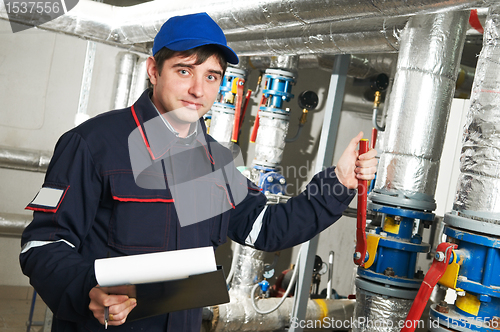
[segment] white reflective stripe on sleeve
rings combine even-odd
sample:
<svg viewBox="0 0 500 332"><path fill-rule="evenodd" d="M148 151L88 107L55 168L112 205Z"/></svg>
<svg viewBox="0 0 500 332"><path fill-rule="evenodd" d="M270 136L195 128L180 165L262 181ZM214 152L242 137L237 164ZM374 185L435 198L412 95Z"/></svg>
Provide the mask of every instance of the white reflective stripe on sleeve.
<svg viewBox="0 0 500 332"><path fill-rule="evenodd" d="M75 248L75 246L71 243L63 239L56 241L32 241L28 242L22 247L21 254L22 254L28 251L29 249L42 246L49 244L60 242L63 242L70 246L70 247Z"/></svg>
<svg viewBox="0 0 500 332"><path fill-rule="evenodd" d="M252 229L247 237L245 241L245 244L253 247L260 233L262 226L263 217L265 213L267 210L268 206L266 206L261 212L254 222Z"/></svg>

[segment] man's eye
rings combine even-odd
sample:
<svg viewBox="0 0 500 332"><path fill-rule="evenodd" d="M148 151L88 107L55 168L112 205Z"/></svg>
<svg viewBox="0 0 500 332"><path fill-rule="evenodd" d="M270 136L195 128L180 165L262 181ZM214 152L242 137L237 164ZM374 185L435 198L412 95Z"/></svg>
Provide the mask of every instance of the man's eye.
<svg viewBox="0 0 500 332"><path fill-rule="evenodd" d="M217 79L217 76L213 75L209 75L207 76L208 80L213 81L217 81L218 77Z"/></svg>
<svg viewBox="0 0 500 332"><path fill-rule="evenodd" d="M184 69L180 69L182 70L179 70L179 73L183 75L187 75L188 73L188 71Z"/></svg>

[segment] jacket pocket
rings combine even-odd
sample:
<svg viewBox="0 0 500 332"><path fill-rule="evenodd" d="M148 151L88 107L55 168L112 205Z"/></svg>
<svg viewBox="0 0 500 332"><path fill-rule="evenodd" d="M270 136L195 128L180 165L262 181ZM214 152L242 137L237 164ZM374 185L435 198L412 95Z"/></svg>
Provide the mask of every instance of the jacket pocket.
<svg viewBox="0 0 500 332"><path fill-rule="evenodd" d="M169 236L171 231L175 232L177 221L172 195L168 189L147 189L139 187L136 183L132 174L120 173L110 175L110 186L113 199L113 212L110 221L108 235L108 244L113 247L137 253L149 252L161 250L165 250L168 248ZM162 177L158 181L164 181Z"/></svg>

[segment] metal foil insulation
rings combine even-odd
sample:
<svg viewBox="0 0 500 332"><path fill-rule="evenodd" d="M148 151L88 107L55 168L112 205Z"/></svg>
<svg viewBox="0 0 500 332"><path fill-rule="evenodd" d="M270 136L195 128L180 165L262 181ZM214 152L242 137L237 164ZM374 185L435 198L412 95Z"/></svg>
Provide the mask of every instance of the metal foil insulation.
<svg viewBox="0 0 500 332"><path fill-rule="evenodd" d="M412 17L402 33L400 49L395 77L390 98L384 146L381 153L380 164L375 189L409 195L418 194L434 199L440 159L446 130L448 117L459 67L459 63L465 38L465 30L469 12L449 12L439 14Z"/></svg>
<svg viewBox="0 0 500 332"><path fill-rule="evenodd" d="M130 89L128 100L128 105L133 105L137 101L144 91L148 86L148 78L146 62L147 58L143 57L139 57L139 58L135 64L131 80Z"/></svg>
<svg viewBox="0 0 500 332"><path fill-rule="evenodd" d="M413 300L378 295L356 288L356 304L353 321L354 321L353 332L399 332L403 326L399 325L404 323L407 315L411 307Z"/></svg>
<svg viewBox="0 0 500 332"><path fill-rule="evenodd" d="M219 305L214 312L214 317L212 322L210 331L224 332L235 331L271 331L282 330L295 324L295 325L314 326L318 329L333 330L344 330L349 329L352 319L355 304L355 300L308 300L305 320L302 322L293 321L291 315L294 299L293 297L286 299L278 309L267 315L263 315L256 312L252 306L250 297L239 297L231 296L230 303ZM278 298L269 298L257 300L257 306L263 310L268 310L274 307L282 299ZM218 315L215 314L218 310Z"/></svg>
<svg viewBox="0 0 500 332"><path fill-rule="evenodd" d="M234 109L227 108L220 105L215 104L212 108L212 117L210 127L210 134L216 141L224 143L231 142L231 135L232 135L235 113Z"/></svg>
<svg viewBox="0 0 500 332"><path fill-rule="evenodd" d="M228 44L240 55L252 56L257 55L277 55L285 53L292 54L305 54L318 53L341 54L397 52L399 48L399 31L403 29L408 19L407 17L398 17L394 18L375 18L359 20L355 23L344 21L319 23L308 25L300 25L278 29L272 29L263 31L249 32L243 35L227 35Z"/></svg>
<svg viewBox="0 0 500 332"><path fill-rule="evenodd" d="M119 62L117 68L117 75L115 93L115 97L113 107L113 109L119 109L123 108L128 107L130 89L135 66L138 59L138 55L132 53L124 52L119 55Z"/></svg>
<svg viewBox="0 0 500 332"><path fill-rule="evenodd" d="M265 252L257 250L250 247L238 245L236 246L240 246L233 277L231 287L230 294L237 296L249 297L250 292L252 288L257 282L261 281L264 269L264 264L263 259Z"/></svg>
<svg viewBox="0 0 500 332"><path fill-rule="evenodd" d="M272 114L269 112L264 112L259 112L260 120L259 129L255 143L255 154L253 164L269 167L275 167L279 166L283 157L283 153L285 145L285 140L289 125L289 115L285 114Z"/></svg>
<svg viewBox="0 0 500 332"><path fill-rule="evenodd" d="M294 71L298 68L299 60L299 56L280 55L278 56L272 57L270 63L270 68L279 68L285 70L290 70Z"/></svg>
<svg viewBox="0 0 500 332"><path fill-rule="evenodd" d="M52 155L50 152L45 152L29 150L14 148L4 147L0 147L0 167L5 168L28 171L39 172L46 172Z"/></svg>
<svg viewBox="0 0 500 332"><path fill-rule="evenodd" d="M472 91L470 108L468 112L464 129L459 179L453 209L458 211L460 215L496 224L500 224L500 78L498 74L500 70L500 64L498 60L500 56L500 5L491 7L487 17L483 41L483 47L478 60Z"/></svg>
<svg viewBox="0 0 500 332"><path fill-rule="evenodd" d="M406 0L403 5L398 1L377 2L376 7L371 0L356 1L346 0L325 1L319 0L282 1L266 0L256 2L242 1L223 1L219 0L172 3L165 7L162 1L153 1L127 7L113 6L92 1L81 0L76 7L64 14L40 26L41 29L77 36L90 40L114 45L139 52L148 53L151 48L151 42L163 23L172 16L205 11L219 24L231 41L230 45L241 55L250 55L257 44L236 44L245 40L262 41L262 45L268 44L266 54L278 54L278 44L282 49L299 48L308 53L319 49L321 53L330 52L356 53L360 48L366 51L391 49L391 37L390 33L380 33L381 28L389 32L396 26L384 20L389 18L481 7L486 7L496 0ZM5 5L0 2L0 19L9 20L29 26L33 26L31 13L18 13L15 18L9 18ZM265 35L275 33L284 33L289 29L295 29L296 33L277 42ZM373 25L374 29L362 30L363 22L377 20L387 25ZM330 23L345 22L345 30L339 30L328 25ZM251 33L264 34L265 39L249 38ZM317 46L311 47L303 44L305 40L312 44L318 41ZM328 40L331 31L335 31L336 36L332 41ZM262 46L259 54L264 53ZM323 24L321 29L315 26ZM229 16L227 8L231 8ZM297 51L292 54L301 53Z"/></svg>

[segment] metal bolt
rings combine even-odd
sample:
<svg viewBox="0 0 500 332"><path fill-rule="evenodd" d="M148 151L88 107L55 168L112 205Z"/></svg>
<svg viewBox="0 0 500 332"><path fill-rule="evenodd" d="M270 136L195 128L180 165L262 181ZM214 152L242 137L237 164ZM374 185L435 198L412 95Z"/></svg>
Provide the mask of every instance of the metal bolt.
<svg viewBox="0 0 500 332"><path fill-rule="evenodd" d="M400 216L396 216L395 215L394 220L399 223L402 221L402 217Z"/></svg>
<svg viewBox="0 0 500 332"><path fill-rule="evenodd" d="M449 313L449 310L447 302L443 301L440 301L440 303L436 305L435 310L441 313Z"/></svg>
<svg viewBox="0 0 500 332"><path fill-rule="evenodd" d="M281 183L279 184L285 184L286 182L285 178L280 178L279 182Z"/></svg>
<svg viewBox="0 0 500 332"><path fill-rule="evenodd" d="M392 267L389 267L385 269L384 274L384 275L389 276L395 276L395 273Z"/></svg>
<svg viewBox="0 0 500 332"><path fill-rule="evenodd" d="M273 182L274 178L272 176L268 176L270 177L267 177L267 181L269 182Z"/></svg>
<svg viewBox="0 0 500 332"><path fill-rule="evenodd" d="M361 257L361 253L359 252L355 252L354 254L354 258L355 260L359 260Z"/></svg>
<svg viewBox="0 0 500 332"><path fill-rule="evenodd" d="M439 262L441 262L445 260L446 255L442 252L436 252L435 256L435 260Z"/></svg>

